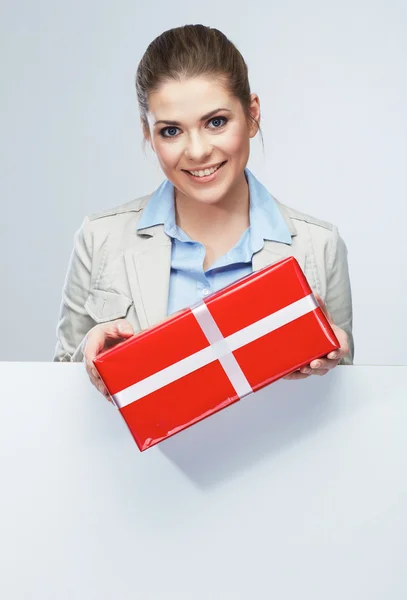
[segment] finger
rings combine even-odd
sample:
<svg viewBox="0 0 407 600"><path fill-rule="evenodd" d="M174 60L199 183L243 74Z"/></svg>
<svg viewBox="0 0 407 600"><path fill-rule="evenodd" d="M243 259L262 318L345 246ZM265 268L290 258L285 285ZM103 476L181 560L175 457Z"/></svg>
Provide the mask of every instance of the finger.
<svg viewBox="0 0 407 600"><path fill-rule="evenodd" d="M104 385L102 380L99 374L96 369L93 365L92 363L92 366L88 365L84 360L87 374L92 384L100 391L99 388L100 384Z"/></svg>
<svg viewBox="0 0 407 600"><path fill-rule="evenodd" d="M311 375L323 376L327 374L332 369L312 369Z"/></svg>
<svg viewBox="0 0 407 600"><path fill-rule="evenodd" d="M97 381L100 381L101 379L101 377L99 373L95 367L93 365L91 368L91 374L93 378Z"/></svg>
<svg viewBox="0 0 407 600"><path fill-rule="evenodd" d="M88 361L84 355L83 361L85 365L86 370L91 380L96 383L97 382L101 379L100 375L93 363Z"/></svg>
<svg viewBox="0 0 407 600"><path fill-rule="evenodd" d="M95 367L91 367L87 365L84 358L86 371L93 386L111 403L113 402L107 389L100 375Z"/></svg>
<svg viewBox="0 0 407 600"><path fill-rule="evenodd" d="M338 340L340 344L340 348L338 351L339 359L341 359L345 356L348 355L350 350L349 345L349 339L347 333L342 330L340 330L340 331L336 333L337 337Z"/></svg>
<svg viewBox="0 0 407 600"><path fill-rule="evenodd" d="M299 371L295 371L295 372L289 374L283 377L282 379L291 380L296 380L305 379L309 377L311 375L303 373Z"/></svg>
<svg viewBox="0 0 407 600"><path fill-rule="evenodd" d="M102 384L102 385L99 384L98 388L101 394L110 402L112 402L110 395L107 389L103 383Z"/></svg>
<svg viewBox="0 0 407 600"><path fill-rule="evenodd" d="M103 395L105 399L112 403L112 401L110 395L108 391L103 384L101 386L100 383L97 387L98 391Z"/></svg>
<svg viewBox="0 0 407 600"><path fill-rule="evenodd" d="M83 360L89 377L92 383L105 398L112 402L110 395L99 374L93 362L96 357L107 345L108 340L119 340L130 337L135 334L131 323L124 319L120 319L99 326L95 326L88 334L85 340L83 352Z"/></svg>
<svg viewBox="0 0 407 600"><path fill-rule="evenodd" d="M333 330L338 340L340 347L339 349L333 351L327 355L327 359L337 359L339 363L339 361L345 356L349 353L349 340L348 336L346 332L340 328L334 325Z"/></svg>
<svg viewBox="0 0 407 600"><path fill-rule="evenodd" d="M327 359L331 361L336 361L336 363L339 363L342 358L347 354L349 350L347 346L343 346L345 347L340 348L337 350L331 352L327 355L326 356Z"/></svg>
<svg viewBox="0 0 407 600"><path fill-rule="evenodd" d="M310 364L311 371L312 373L316 370L321 369L328 369L328 370L336 367L339 361L338 359L334 360L326 359L321 359L323 358L312 361Z"/></svg>
<svg viewBox="0 0 407 600"><path fill-rule="evenodd" d="M134 334L134 330L130 322L125 319L119 319L111 322L111 327L106 330L106 337L113 339L117 339L130 337Z"/></svg>
<svg viewBox="0 0 407 600"><path fill-rule="evenodd" d="M99 377L95 377L93 374L93 370L92 369L88 370L87 368L87 372L90 380L93 385L102 393L104 393L105 387L103 382L99 375Z"/></svg>
<svg viewBox="0 0 407 600"><path fill-rule="evenodd" d="M102 393L104 394L108 391L107 390L102 379L97 370L93 365L91 367L88 363L87 365L85 360L86 359L84 359L86 371L92 384L95 387Z"/></svg>
<svg viewBox="0 0 407 600"><path fill-rule="evenodd" d="M84 358L89 368L93 368L93 361L96 357L105 347L107 340L118 340L130 337L135 333L132 326L126 319L120 319L99 326L95 326L88 334L86 340L84 351Z"/></svg>
<svg viewBox="0 0 407 600"><path fill-rule="evenodd" d="M85 345L83 353L84 357L84 361L86 365L88 372L92 371L93 367L93 361L96 356L103 350L105 342L105 332L102 328L94 327L87 335Z"/></svg>
<svg viewBox="0 0 407 600"><path fill-rule="evenodd" d="M95 381L92 377L91 380L92 383L95 387L105 398L111 402L110 394L109 393L104 383L101 379Z"/></svg>

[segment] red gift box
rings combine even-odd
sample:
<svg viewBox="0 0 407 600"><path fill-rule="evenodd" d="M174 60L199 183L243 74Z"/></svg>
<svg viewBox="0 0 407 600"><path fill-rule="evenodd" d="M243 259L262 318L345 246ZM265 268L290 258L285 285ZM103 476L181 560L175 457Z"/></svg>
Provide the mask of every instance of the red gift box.
<svg viewBox="0 0 407 600"><path fill-rule="evenodd" d="M183 310L148 330L143 331L114 347L101 353L93 362L141 451L150 447L316 359L327 354L340 346L305 277L295 258L289 257L252 274L213 294L197 305Z"/></svg>

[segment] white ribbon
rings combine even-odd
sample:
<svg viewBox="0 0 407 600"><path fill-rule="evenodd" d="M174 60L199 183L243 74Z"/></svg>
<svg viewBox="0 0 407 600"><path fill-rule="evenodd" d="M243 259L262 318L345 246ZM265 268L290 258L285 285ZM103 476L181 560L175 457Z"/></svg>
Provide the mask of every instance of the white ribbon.
<svg viewBox="0 0 407 600"><path fill-rule="evenodd" d="M196 307L192 309L192 311L208 341L215 350L219 361L236 392L239 398L242 398L253 391L239 364L234 356L226 338L224 338L217 324L209 310L206 304L203 302Z"/></svg>
<svg viewBox="0 0 407 600"><path fill-rule="evenodd" d="M314 310L319 306L313 294L311 294L265 317L224 338L205 303L200 304L192 311L211 345L179 361L112 395L114 401L119 409L183 377L216 360L220 361L239 397L243 397L252 391L250 385L232 353L239 348L244 346Z"/></svg>

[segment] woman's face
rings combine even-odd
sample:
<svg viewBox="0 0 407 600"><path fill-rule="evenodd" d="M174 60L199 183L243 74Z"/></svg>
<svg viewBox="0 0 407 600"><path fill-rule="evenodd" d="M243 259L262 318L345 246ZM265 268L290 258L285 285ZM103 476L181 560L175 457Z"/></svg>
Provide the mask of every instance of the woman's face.
<svg viewBox="0 0 407 600"><path fill-rule="evenodd" d="M162 84L158 90L149 96L148 131L144 133L157 157L164 174L180 192L190 199L209 204L217 203L245 177L243 172L249 158L250 140L258 131L257 124L248 123L239 100L229 94L218 78L195 77L178 81L169 81ZM251 94L250 112L258 121L260 117L259 99L256 94ZM201 172L210 167L210 175ZM220 165L219 169L212 173L212 168Z"/></svg>

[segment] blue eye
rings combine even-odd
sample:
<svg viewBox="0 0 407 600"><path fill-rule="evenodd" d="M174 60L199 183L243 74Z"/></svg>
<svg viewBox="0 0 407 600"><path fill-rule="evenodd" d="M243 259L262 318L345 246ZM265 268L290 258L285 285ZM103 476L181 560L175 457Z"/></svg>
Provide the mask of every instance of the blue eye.
<svg viewBox="0 0 407 600"><path fill-rule="evenodd" d="M177 127L171 126L172 127L167 127L160 130L160 135L163 137L175 137L175 135L165 135L164 132L168 132L173 131L178 129Z"/></svg>
<svg viewBox="0 0 407 600"><path fill-rule="evenodd" d="M224 123L219 126L215 127L215 129L218 129L226 124L228 120L226 117L222 117L220 116L218 117L214 117L208 122L224 121Z"/></svg>
<svg viewBox="0 0 407 600"><path fill-rule="evenodd" d="M175 132L180 128L174 126L170 126L164 128L160 130L160 135L165 138L174 138L178 136ZM214 127L210 127L214 129L219 129L224 126L228 121L227 117L219 116L218 117L214 117L209 120L208 123L219 122L221 124Z"/></svg>

